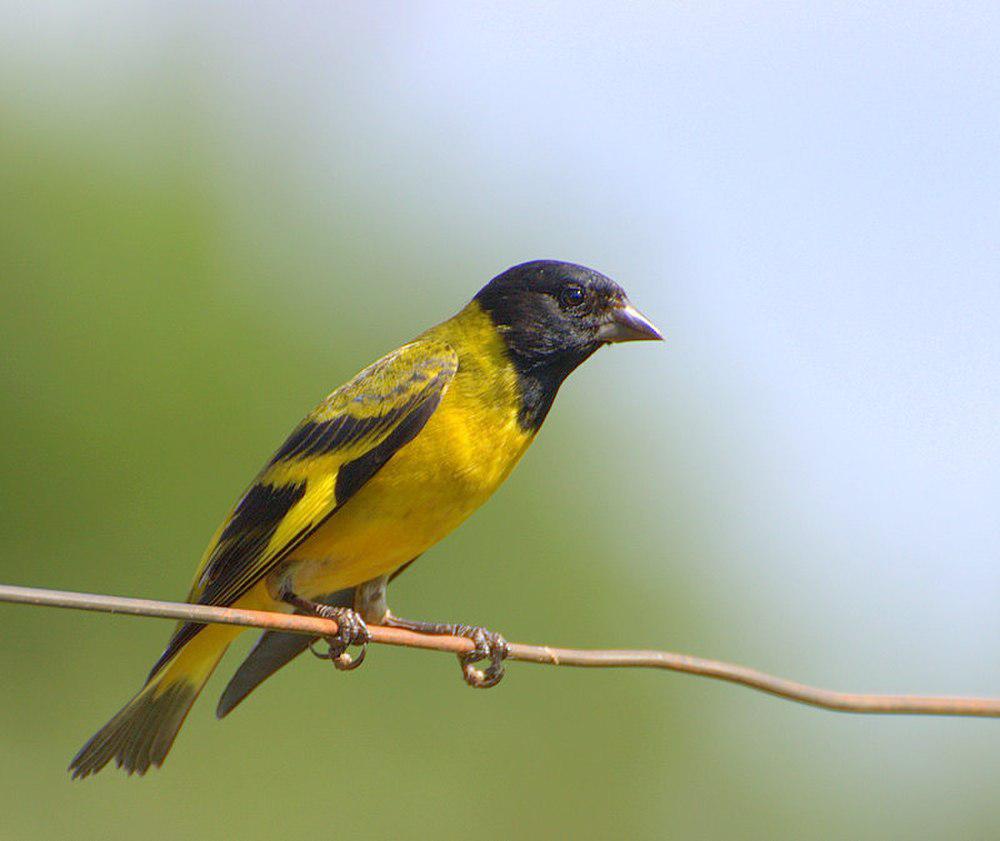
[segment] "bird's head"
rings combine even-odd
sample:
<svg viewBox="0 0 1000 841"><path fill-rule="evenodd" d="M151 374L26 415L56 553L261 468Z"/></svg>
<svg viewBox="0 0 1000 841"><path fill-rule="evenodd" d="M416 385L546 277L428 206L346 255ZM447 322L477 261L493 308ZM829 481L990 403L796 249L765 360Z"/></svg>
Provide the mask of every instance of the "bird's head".
<svg viewBox="0 0 1000 841"><path fill-rule="evenodd" d="M514 266L493 279L476 295L475 300L488 314L504 339L518 367L523 370L552 369L565 376L604 344L638 340L662 340L662 336L655 326L631 304L622 288L606 276L580 265L552 260L538 260Z"/></svg>

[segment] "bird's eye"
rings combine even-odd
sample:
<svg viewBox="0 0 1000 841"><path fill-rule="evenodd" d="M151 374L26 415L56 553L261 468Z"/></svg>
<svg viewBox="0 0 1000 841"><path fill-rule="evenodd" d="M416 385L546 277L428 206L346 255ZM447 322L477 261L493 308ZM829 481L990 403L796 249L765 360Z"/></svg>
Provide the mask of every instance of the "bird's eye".
<svg viewBox="0 0 1000 841"><path fill-rule="evenodd" d="M567 308L578 305L584 301L585 297L585 292L583 287L577 284L569 284L563 288L560 294L560 303Z"/></svg>

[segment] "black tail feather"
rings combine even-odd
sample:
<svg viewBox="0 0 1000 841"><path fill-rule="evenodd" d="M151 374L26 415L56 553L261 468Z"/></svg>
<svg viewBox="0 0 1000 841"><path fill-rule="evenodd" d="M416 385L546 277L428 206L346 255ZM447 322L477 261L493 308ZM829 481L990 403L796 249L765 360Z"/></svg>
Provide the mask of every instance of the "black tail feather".
<svg viewBox="0 0 1000 841"><path fill-rule="evenodd" d="M158 692L155 685L148 686L131 700L100 730L87 742L71 762L69 769L74 778L84 778L99 771L114 758L117 766L129 772L142 775L152 766L160 767L200 689L187 681L177 681Z"/></svg>

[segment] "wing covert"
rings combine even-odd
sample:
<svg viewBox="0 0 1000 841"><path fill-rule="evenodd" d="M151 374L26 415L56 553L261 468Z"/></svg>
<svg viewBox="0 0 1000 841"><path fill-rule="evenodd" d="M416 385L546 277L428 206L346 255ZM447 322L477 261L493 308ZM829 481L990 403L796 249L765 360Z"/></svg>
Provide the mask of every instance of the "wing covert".
<svg viewBox="0 0 1000 841"><path fill-rule="evenodd" d="M188 600L202 604L231 605L252 588L381 469L397 451L417 435L438 406L458 368L458 357L447 343L423 338L388 354L328 396L287 438L217 531L207 549ZM202 626L182 624L151 674L155 674Z"/></svg>

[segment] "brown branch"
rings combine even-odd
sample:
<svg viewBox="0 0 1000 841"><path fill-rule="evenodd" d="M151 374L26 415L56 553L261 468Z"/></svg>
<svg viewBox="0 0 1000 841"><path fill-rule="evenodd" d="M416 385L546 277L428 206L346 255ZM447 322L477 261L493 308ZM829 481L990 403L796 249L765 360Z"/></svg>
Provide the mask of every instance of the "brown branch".
<svg viewBox="0 0 1000 841"><path fill-rule="evenodd" d="M509 659L557 666L657 668L704 676L742 685L783 698L826 709L858 713L881 713L1000 717L1000 698L858 694L838 692L802 684L742 666L680 654L653 650L587 650L558 648L512 643ZM12 586L0 585L0 601L140 616L148 616L210 624L226 624L303 634L311 636L329 636L336 632L337 626L333 620L277 613ZM395 628L369 626L373 642L454 653L470 651L473 645L468 639L445 636L430 636Z"/></svg>

